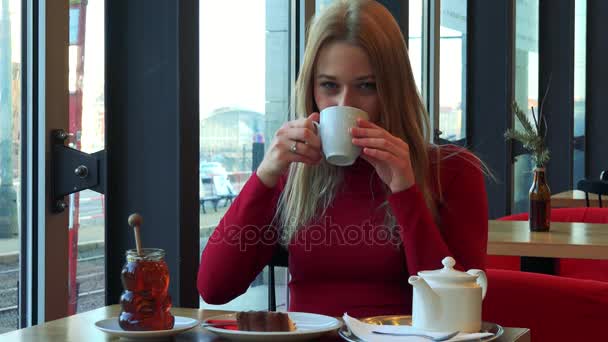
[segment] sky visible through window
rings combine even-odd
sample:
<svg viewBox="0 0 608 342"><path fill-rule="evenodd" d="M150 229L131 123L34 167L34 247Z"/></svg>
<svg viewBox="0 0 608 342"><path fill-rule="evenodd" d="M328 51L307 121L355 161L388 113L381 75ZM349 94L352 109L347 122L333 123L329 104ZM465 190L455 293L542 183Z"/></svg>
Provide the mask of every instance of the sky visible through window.
<svg viewBox="0 0 608 342"><path fill-rule="evenodd" d="M205 118L213 111L222 107L238 107L261 113L265 113L265 83L266 5L264 0L209 0L200 2L200 111L201 119Z"/></svg>

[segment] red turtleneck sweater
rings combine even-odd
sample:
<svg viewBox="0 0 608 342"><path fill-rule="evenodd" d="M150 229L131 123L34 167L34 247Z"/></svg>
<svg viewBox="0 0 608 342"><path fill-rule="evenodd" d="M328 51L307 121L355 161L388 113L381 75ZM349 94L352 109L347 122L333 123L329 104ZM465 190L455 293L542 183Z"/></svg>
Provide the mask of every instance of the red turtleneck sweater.
<svg viewBox="0 0 608 342"><path fill-rule="evenodd" d="M403 191L387 195L381 182L372 166L360 158L353 166L346 167L343 186L324 215L297 232L289 244L290 297L289 310L339 316L346 312L356 317L393 314L411 314L412 289L407 281L409 276L421 271L442 268L441 260L446 256L454 256L460 269L484 268L487 243L487 201L484 180L477 160L468 152L452 146L442 146L439 173L442 201L437 200L440 225L436 224L417 185ZM244 293L256 276L268 263L277 244L276 229L270 225L282 186L267 188L254 173L248 181L211 236L202 254L197 283L199 292L206 302L212 304L223 304ZM381 204L387 200L396 218L402 243L394 243L384 227L384 210ZM432 194L439 199L437 186L431 186ZM437 162L432 162L431 174L436 175Z"/></svg>

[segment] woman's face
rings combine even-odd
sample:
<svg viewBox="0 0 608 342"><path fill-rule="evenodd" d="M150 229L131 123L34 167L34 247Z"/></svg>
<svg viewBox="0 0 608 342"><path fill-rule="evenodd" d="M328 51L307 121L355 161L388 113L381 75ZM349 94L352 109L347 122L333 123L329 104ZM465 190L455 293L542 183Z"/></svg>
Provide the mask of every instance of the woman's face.
<svg viewBox="0 0 608 342"><path fill-rule="evenodd" d="M375 78L368 56L362 48L346 42L333 42L324 45L318 55L315 68L313 95L319 111L332 106L346 106L355 107L367 112L372 122L377 122L380 114L380 105Z"/></svg>

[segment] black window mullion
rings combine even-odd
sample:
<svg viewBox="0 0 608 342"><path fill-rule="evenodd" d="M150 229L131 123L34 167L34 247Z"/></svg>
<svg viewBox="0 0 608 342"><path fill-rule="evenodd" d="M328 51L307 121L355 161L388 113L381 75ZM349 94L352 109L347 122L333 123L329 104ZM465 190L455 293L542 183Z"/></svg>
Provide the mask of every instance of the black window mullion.
<svg viewBox="0 0 608 342"><path fill-rule="evenodd" d="M547 171L549 184L553 193L561 192L572 188L574 103L574 0L539 0L539 101L548 124L547 139L548 148L552 152ZM541 109L539 105L537 112Z"/></svg>
<svg viewBox="0 0 608 342"><path fill-rule="evenodd" d="M178 214L180 231L178 248L175 261L180 268L178 292L180 296L180 306L198 308L199 304L199 295L196 286L197 273L199 262L200 241L199 190L199 146L200 142L199 91L199 1L192 0L188 1L178 1L179 21L178 26L180 43L176 52L179 54L178 79L180 124L176 139L177 146L179 150L179 185L180 189Z"/></svg>
<svg viewBox="0 0 608 342"><path fill-rule="evenodd" d="M198 0L171 1L161 0L106 0L106 148L107 152L106 237L106 304L117 304L122 290L120 275L126 249L134 248L133 232L127 226L128 215L136 211L143 215L144 221L141 233L144 247L164 248L171 278L169 290L175 306L198 307L199 301L196 286L196 274L198 266L199 238L198 165L199 160L198 45Z"/></svg>
<svg viewBox="0 0 608 342"><path fill-rule="evenodd" d="M398 21L407 46L409 46L409 0L403 0L399 2L402 5L399 9L399 17Z"/></svg>
<svg viewBox="0 0 608 342"><path fill-rule="evenodd" d="M587 84L586 89L587 93L586 112L586 134L585 153L586 169L585 173L587 178L599 178L600 172L608 169L608 136L607 132L608 122L608 97L606 93L608 86L608 66L606 62L608 58L608 44L606 44L606 32L608 32L608 1L602 0L588 0L587 7Z"/></svg>
<svg viewBox="0 0 608 342"><path fill-rule="evenodd" d="M511 212L512 175L511 144L507 143L503 137L505 130L512 127L511 102L513 98L514 26L514 0L487 1L483 0L469 0L467 13L468 21L468 64L469 71L467 76L468 90L468 114L467 131L470 138L469 147L483 160L493 173L496 179L488 178L486 183L489 203L489 214L492 219Z"/></svg>
<svg viewBox="0 0 608 342"><path fill-rule="evenodd" d="M33 84L37 84L37 71L33 66L38 64L31 48L37 44L34 40L36 39L37 16L38 2L29 0L21 0L21 66L21 180L21 219L20 228L19 293L19 328L23 328L37 324L37 293L31 285L37 282L37 269L30 256L35 260L37 249L37 239L33 239L36 225L37 215L30 215L28 209L35 204L31 198L29 184L31 179L31 188L37 188L37 167L32 167L35 163L33 158L29 158L29 151L33 151L32 155L37 155L37 151L32 150L38 146L37 135L32 133L37 131L37 122L32 121L33 115L29 114L37 112L35 105L36 101L31 102L28 97L34 89ZM33 207L31 212L37 212L37 208Z"/></svg>
<svg viewBox="0 0 608 342"><path fill-rule="evenodd" d="M391 13L399 25L405 40L406 44L408 43L408 26L409 4L409 0L398 1L388 0L376 0L388 9Z"/></svg>

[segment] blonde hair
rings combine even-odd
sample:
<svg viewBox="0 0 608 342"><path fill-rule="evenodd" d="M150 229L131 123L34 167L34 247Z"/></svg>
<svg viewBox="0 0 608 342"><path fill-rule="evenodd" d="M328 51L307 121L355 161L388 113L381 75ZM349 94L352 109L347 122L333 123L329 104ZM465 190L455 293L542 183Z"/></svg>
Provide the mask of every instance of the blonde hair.
<svg viewBox="0 0 608 342"><path fill-rule="evenodd" d="M326 8L320 15L315 17L308 31L307 43L302 66L296 84L293 108L300 118L318 110L314 100L313 92L315 65L318 53L326 44L337 41L350 43L361 47L368 55L376 80L381 112L378 124L392 134L402 139L409 145L410 155L416 183L423 194L427 205L435 215L436 210L428 182L429 168L429 147L430 128L427 114L415 84L404 39L398 25L392 16L384 7L373 0L341 0ZM322 216L333 200L343 179L342 170L323 161L318 166L312 166L301 163L293 163L290 167L288 178L279 200L274 222L282 230L281 239L283 244L288 244L295 232L308 223L317 215ZM383 206L387 207L386 222L392 228L395 224L395 218L386 202Z"/></svg>

